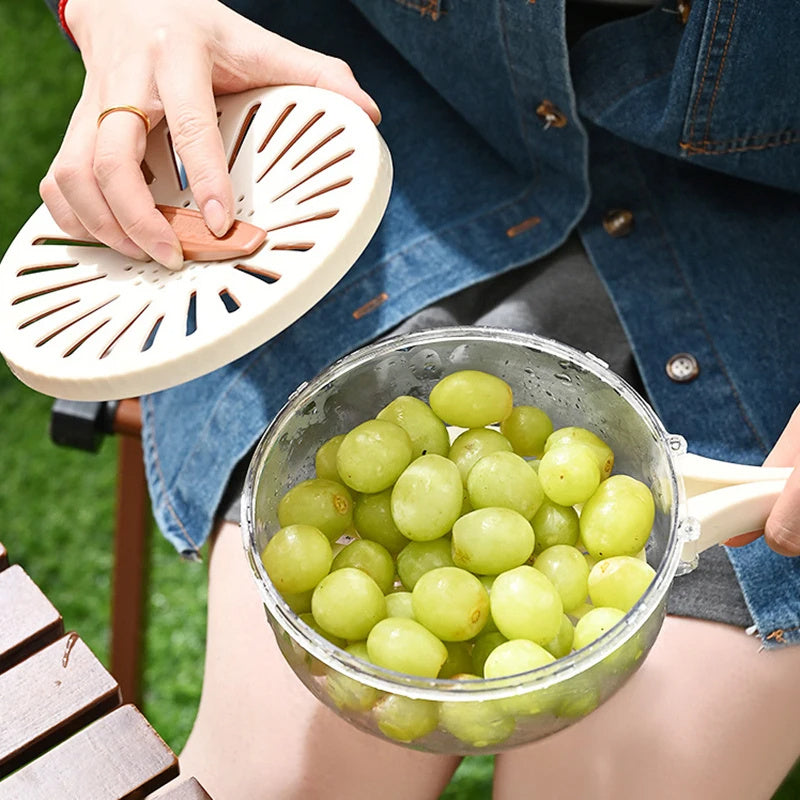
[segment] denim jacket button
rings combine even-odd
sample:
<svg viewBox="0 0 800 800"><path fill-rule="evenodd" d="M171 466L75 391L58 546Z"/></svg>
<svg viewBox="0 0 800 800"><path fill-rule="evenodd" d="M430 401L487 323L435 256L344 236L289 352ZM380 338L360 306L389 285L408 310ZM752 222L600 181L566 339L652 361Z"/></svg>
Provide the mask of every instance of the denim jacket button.
<svg viewBox="0 0 800 800"><path fill-rule="evenodd" d="M630 234L634 226L634 218L632 212L626 209L613 209L606 214L603 220L603 227L608 234L615 238L625 237Z"/></svg>
<svg viewBox="0 0 800 800"><path fill-rule="evenodd" d="M679 353L672 356L668 361L666 365L666 372L670 379L676 382L689 382L698 376L700 370L698 361L694 356L688 353Z"/></svg>
<svg viewBox="0 0 800 800"><path fill-rule="evenodd" d="M545 130L551 127L562 128L567 125L568 120L565 114L550 101L545 99L539 105L536 110L537 115L545 121Z"/></svg>

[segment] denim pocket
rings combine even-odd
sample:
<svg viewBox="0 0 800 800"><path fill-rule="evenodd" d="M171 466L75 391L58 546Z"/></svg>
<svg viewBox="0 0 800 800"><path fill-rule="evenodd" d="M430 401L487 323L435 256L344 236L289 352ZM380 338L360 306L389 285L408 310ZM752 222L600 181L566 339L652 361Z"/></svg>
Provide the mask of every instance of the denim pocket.
<svg viewBox="0 0 800 800"><path fill-rule="evenodd" d="M754 0L710 0L705 7L697 5L698 18L689 22L701 27L698 51L680 146L688 156L703 155L717 156L772 149L800 142L800 83L797 79L800 57L797 44L800 39L800 16L795 0L775 0L767 4Z"/></svg>

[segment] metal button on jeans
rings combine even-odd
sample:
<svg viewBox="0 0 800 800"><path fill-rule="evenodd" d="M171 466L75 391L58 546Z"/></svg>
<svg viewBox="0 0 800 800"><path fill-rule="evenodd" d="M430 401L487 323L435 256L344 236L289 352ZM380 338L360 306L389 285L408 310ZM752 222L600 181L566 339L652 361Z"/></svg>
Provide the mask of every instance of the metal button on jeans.
<svg viewBox="0 0 800 800"><path fill-rule="evenodd" d="M679 353L672 356L668 361L666 365L666 372L670 379L676 382L688 382L696 378L699 373L699 364L696 358L692 355L688 353Z"/></svg>
<svg viewBox="0 0 800 800"><path fill-rule="evenodd" d="M613 209L606 214L603 220L603 227L608 234L615 238L620 238L629 235L633 229L634 225L634 218L632 212L626 209Z"/></svg>
<svg viewBox="0 0 800 800"><path fill-rule="evenodd" d="M568 120L565 114L550 101L545 99L539 105L536 110L537 115L545 120L545 130L550 127L562 128L567 125Z"/></svg>

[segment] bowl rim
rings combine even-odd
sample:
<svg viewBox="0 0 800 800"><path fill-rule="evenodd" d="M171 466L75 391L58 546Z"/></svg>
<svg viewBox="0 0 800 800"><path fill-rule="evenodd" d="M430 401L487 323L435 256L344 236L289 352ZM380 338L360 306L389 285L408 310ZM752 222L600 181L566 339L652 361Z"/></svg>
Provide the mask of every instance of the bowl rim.
<svg viewBox="0 0 800 800"><path fill-rule="evenodd" d="M448 326L395 335L364 346L337 360L294 391L263 433L249 463L243 490L241 508L241 527L243 547L267 613L296 644L328 667L350 678L381 691L440 702L501 700L554 686L585 672L616 651L629 641L662 606L679 564L682 544L679 530L684 497L683 481L675 463L676 450L675 441L649 404L622 378L597 357L550 338L504 328L480 326ZM647 426L662 451L668 474L670 495L669 530L666 549L653 581L638 601L619 622L587 646L551 663L523 673L497 678L451 679L417 677L376 666L354 656L329 642L299 618L273 586L264 569L257 546L254 507L261 464L270 448L279 438L292 414L322 388L346 373L375 359L399 351L451 340L461 343L492 340L531 349L564 359L599 378L630 404Z"/></svg>

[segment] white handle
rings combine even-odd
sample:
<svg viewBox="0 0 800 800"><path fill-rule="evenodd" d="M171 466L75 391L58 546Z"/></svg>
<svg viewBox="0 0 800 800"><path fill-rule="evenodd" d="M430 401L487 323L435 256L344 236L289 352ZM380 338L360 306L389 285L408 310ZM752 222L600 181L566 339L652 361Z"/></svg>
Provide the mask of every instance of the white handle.
<svg viewBox="0 0 800 800"><path fill-rule="evenodd" d="M772 507L786 484L785 480L763 481L725 487L707 492L688 499L688 516L698 523L699 536L683 545L682 560L690 564L699 553L710 547L738 535L763 529Z"/></svg>
<svg viewBox="0 0 800 800"><path fill-rule="evenodd" d="M704 457L691 453L684 453L677 458L676 462L678 470L682 475L687 496L692 497L724 487L757 482L787 480L793 468L775 467L765 467L732 463Z"/></svg>

